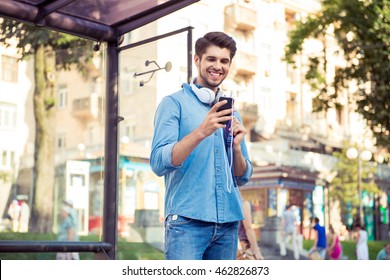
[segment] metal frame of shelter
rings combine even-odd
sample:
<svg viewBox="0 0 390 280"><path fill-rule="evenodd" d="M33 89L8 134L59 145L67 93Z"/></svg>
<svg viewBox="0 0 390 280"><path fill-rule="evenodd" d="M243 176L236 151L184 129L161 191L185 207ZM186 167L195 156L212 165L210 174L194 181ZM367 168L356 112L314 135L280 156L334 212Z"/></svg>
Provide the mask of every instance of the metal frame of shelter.
<svg viewBox="0 0 390 280"><path fill-rule="evenodd" d="M0 0L0 17L4 17L34 25L70 34L92 40L107 43L106 92L105 138L104 179L103 242L70 242L36 241L0 241L0 252L70 252L74 251L83 252L95 252L98 259L116 259L117 245L118 209L117 205L118 189L118 124L122 119L118 114L118 95L119 53L123 50L188 30L188 65L191 65L191 52L192 38L191 27L182 29L127 46L119 47L119 43L122 35L138 28L201 0L173 0L163 1L149 0L85 0L81 1L69 0ZM75 4L79 4L92 9L94 13L85 14L85 10ZM96 14L100 15L109 14L112 18L97 18L92 16ZM187 75L191 76L191 67Z"/></svg>

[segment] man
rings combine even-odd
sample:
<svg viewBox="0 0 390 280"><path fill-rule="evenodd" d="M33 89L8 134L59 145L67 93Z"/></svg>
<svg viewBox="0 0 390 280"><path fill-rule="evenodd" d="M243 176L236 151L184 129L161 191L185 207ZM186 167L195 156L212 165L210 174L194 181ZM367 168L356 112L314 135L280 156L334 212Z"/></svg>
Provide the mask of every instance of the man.
<svg viewBox="0 0 390 280"><path fill-rule="evenodd" d="M290 204L291 205L287 205L286 209L283 213L281 223L281 231L280 250L280 254L281 256L285 256L287 255L286 246L288 241L291 240L291 241L293 248L294 259L298 260L299 258L298 240L297 237L296 224L297 218L294 212L294 205Z"/></svg>
<svg viewBox="0 0 390 280"><path fill-rule="evenodd" d="M376 259L379 260L390 260L390 243L386 243L388 244L385 244L383 249L382 249L378 252L377 257Z"/></svg>
<svg viewBox="0 0 390 280"><path fill-rule="evenodd" d="M220 92L219 87L227 75L236 51L236 44L233 38L221 32L210 32L196 41L194 59L199 75L189 84L185 83L179 91L164 98L158 107L155 117L155 127L152 145L151 160L151 167L158 176L164 176L166 189L165 204L165 259L191 259L196 260L209 259L235 259L238 241L238 222L243 219L242 204L238 186L247 183L253 171L244 139L246 131L242 124L240 115L231 108L216 112L226 101L213 100ZM229 141L228 133L233 137L233 141ZM204 99L204 94L211 98ZM227 126L224 121L231 121Z"/></svg>
<svg viewBox="0 0 390 280"><path fill-rule="evenodd" d="M315 232L314 242L313 247L309 250L309 255L315 252L318 252L320 259L324 260L326 255L327 241L325 227L321 226L319 223L319 218L315 217L314 220L314 226L313 228Z"/></svg>
<svg viewBox="0 0 390 280"><path fill-rule="evenodd" d="M65 201L62 205L60 214L61 222L59 226L58 231L57 241L79 241L78 230L77 225L77 221L74 220L73 211L72 207ZM58 252L56 258L58 260L79 260L80 258L78 252Z"/></svg>

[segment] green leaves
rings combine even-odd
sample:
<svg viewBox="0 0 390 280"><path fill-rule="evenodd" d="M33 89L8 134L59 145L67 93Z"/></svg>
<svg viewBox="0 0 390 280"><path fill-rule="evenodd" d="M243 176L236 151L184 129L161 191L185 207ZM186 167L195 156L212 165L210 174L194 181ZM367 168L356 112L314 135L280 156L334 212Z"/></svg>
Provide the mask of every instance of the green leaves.
<svg viewBox="0 0 390 280"><path fill-rule="evenodd" d="M324 45L324 52L319 52L310 58L308 71L305 76L312 88L318 94L314 101L313 111L317 112L338 106L337 102L339 93L343 91L348 91L352 94L351 99L357 102L357 112L361 114L373 132L379 146L390 148L390 33L390 0L375 0L369 1L351 0L347 1L337 0L323 0L322 12L311 16L306 20L297 23L296 29L289 34L290 41L285 50L285 58L288 63L294 63L294 57L302 52L305 40L315 38L322 41ZM325 38L330 35L335 37L345 60L345 66L336 69L334 80L326 86L324 78L326 71L326 42ZM352 91L352 84L358 84L358 90Z"/></svg>

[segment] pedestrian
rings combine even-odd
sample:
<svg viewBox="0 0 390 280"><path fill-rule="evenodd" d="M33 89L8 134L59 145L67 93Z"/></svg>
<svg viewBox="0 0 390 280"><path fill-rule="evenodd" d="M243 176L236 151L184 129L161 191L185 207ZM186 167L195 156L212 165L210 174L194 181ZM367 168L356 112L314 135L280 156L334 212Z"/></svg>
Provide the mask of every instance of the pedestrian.
<svg viewBox="0 0 390 280"><path fill-rule="evenodd" d="M355 228L355 233L356 251L356 255L358 260L369 260L368 243L367 245L368 238L367 233L364 226L360 223L356 223Z"/></svg>
<svg viewBox="0 0 390 280"><path fill-rule="evenodd" d="M294 259L297 260L299 259L299 251L297 233L296 224L297 226L297 218L294 212L294 204L289 204L286 208L282 215L281 223L280 254L282 256L287 256L287 244L291 242L293 251Z"/></svg>
<svg viewBox="0 0 390 280"><path fill-rule="evenodd" d="M315 235L314 239L314 243L312 247L309 251L309 257L318 253L318 259L324 260L326 255L327 241L326 236L326 232L325 227L320 225L319 223L319 219L320 218L316 217L315 218L311 220L315 222L313 227Z"/></svg>
<svg viewBox="0 0 390 280"><path fill-rule="evenodd" d="M77 225L77 222L75 222L72 213L72 209L69 205L63 204L61 210L60 214L61 222L59 226L58 232L57 241L79 241ZM58 260L79 260L79 252L58 252L56 258Z"/></svg>
<svg viewBox="0 0 390 280"><path fill-rule="evenodd" d="M26 195L21 195L20 198L20 207L19 226L18 231L23 233L28 232L29 223L30 215L30 208L27 202L28 198L28 196Z"/></svg>
<svg viewBox="0 0 390 280"><path fill-rule="evenodd" d="M69 206L71 208L71 212L70 215L71 215L74 222L76 226L77 229L78 227L78 223L79 219L78 218L78 214L77 209L75 209L74 205L73 200L67 199L63 201L63 204Z"/></svg>
<svg viewBox="0 0 390 280"><path fill-rule="evenodd" d="M7 214L10 221L10 228L12 232L17 232L19 228L19 221L21 209L21 207L19 204L18 200L14 199L10 204Z"/></svg>
<svg viewBox="0 0 390 280"><path fill-rule="evenodd" d="M260 250L252 224L252 220L251 207L250 202L244 199L243 204L243 210L245 219L239 222L238 233L240 244L237 256L237 259L244 259L263 260L264 258Z"/></svg>
<svg viewBox="0 0 390 280"><path fill-rule="evenodd" d="M235 260L238 241L238 225L240 220L244 219L240 194L237 187L246 184L252 175L252 168L244 138L247 132L242 123L240 114L231 107L220 111L221 107L229 104L227 100L219 101L219 96L224 95L219 87L228 74L236 49L236 43L233 38L222 32L211 32L196 40L194 60L198 74L190 83L184 83L179 91L163 98L156 111L151 155L150 159L152 170L159 176L165 176L165 259L189 259L198 260L202 259Z"/></svg>
<svg viewBox="0 0 390 280"><path fill-rule="evenodd" d="M378 260L390 260L390 243L388 243L384 245L384 248L379 251L376 258Z"/></svg>
<svg viewBox="0 0 390 280"><path fill-rule="evenodd" d="M332 225L330 225L329 228L329 239L327 251L330 260L339 260L341 256L342 252L342 249L341 244L339 238L334 229Z"/></svg>

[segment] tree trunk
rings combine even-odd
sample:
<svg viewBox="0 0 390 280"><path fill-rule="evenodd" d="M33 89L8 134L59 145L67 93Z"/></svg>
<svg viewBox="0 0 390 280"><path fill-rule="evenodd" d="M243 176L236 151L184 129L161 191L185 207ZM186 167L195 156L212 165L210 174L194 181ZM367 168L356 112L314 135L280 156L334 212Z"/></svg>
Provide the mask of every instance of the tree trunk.
<svg viewBox="0 0 390 280"><path fill-rule="evenodd" d="M54 156L55 148L55 79L55 53L50 46L39 45L34 55L35 61L35 85L33 101L34 106L35 128L35 145L34 156L33 179L32 213L30 221L30 231L37 232L41 233L52 232L53 222L53 196L55 168L55 160Z"/></svg>

